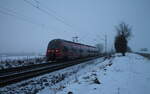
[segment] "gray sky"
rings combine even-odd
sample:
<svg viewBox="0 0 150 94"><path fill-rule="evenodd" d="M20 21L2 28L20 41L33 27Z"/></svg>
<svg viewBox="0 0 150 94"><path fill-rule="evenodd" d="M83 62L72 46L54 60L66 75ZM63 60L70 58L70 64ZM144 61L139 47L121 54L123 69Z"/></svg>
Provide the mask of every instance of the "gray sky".
<svg viewBox="0 0 150 94"><path fill-rule="evenodd" d="M11 52L11 53L18 52L34 52L36 53L41 52L45 52L47 47L48 42L53 39L58 38L69 40L72 40L72 37L79 36L79 42L86 44L94 45L97 43L104 43L103 39L105 34L107 35L108 39L108 43L109 49L112 47L114 39L115 34L116 34L114 26L118 25L119 23L123 21L132 26L132 30L133 36L129 43L130 47L135 51L145 47L150 49L149 34L150 36L150 0L4 0L0 0L0 53ZM37 7L44 10L40 11L39 9L29 5L32 4ZM29 1L30 4L26 2L24 1Z"/></svg>

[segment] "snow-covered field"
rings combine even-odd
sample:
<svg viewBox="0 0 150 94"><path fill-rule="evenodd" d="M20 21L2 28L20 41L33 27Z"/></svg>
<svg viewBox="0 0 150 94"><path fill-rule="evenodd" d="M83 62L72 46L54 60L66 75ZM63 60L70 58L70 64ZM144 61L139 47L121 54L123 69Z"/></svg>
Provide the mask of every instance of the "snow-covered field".
<svg viewBox="0 0 150 94"><path fill-rule="evenodd" d="M85 73L79 76L78 76L76 81L69 81L71 82L63 87L65 88L61 90L56 92L56 94L150 94L150 61L141 56L140 56L136 54L127 54L127 56L123 57L117 56L113 59L107 60L104 62L102 63L104 64L102 67L101 63L96 65L91 69L93 70L88 71ZM51 89L47 88L38 93L41 94L52 94L51 91ZM109 65L104 65L107 63ZM112 66L111 64L112 62Z"/></svg>
<svg viewBox="0 0 150 94"><path fill-rule="evenodd" d="M19 60L30 59L42 57L43 56L36 55L38 56L0 56L0 61L13 60Z"/></svg>
<svg viewBox="0 0 150 94"><path fill-rule="evenodd" d="M12 68L15 67L26 66L34 64L46 63L42 60L44 60L44 56L40 56L36 55L38 56L0 56L0 69Z"/></svg>
<svg viewBox="0 0 150 94"><path fill-rule="evenodd" d="M57 71L37 77L15 84L1 88L0 89L0 94L150 94L150 60L147 59L139 55L135 54L128 53L127 56L123 57L119 55L114 55L116 56L111 58L104 61L103 60L105 59L101 58L89 61L85 63L73 66Z"/></svg>

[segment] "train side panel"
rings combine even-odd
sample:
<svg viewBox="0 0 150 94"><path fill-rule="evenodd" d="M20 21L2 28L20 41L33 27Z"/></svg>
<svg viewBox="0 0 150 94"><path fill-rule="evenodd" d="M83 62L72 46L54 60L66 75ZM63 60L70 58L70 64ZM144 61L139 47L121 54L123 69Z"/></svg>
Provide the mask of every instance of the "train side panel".
<svg viewBox="0 0 150 94"><path fill-rule="evenodd" d="M54 39L56 40L52 40L48 45L46 56L47 57L47 61L54 60L63 60L72 59L83 58L92 56L96 56L98 53L98 51L96 47L86 45L72 42L59 39Z"/></svg>

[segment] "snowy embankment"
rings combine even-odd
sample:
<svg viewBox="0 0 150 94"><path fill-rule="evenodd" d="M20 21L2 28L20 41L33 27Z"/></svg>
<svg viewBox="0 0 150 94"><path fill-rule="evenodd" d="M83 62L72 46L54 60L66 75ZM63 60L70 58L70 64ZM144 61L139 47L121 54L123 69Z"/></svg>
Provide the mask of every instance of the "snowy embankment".
<svg viewBox="0 0 150 94"><path fill-rule="evenodd" d="M0 89L0 94L35 94L42 90L46 88L48 88L52 94L56 94L54 93L56 92L63 89L65 86L66 85L70 83L70 81L76 81L78 76L80 76L91 70L92 70L95 65L100 63L104 61L104 58L98 58L100 59L91 60L84 63L83 63L76 65L63 69L59 70L54 72L48 73L44 75L37 77L24 81L14 84L1 88Z"/></svg>
<svg viewBox="0 0 150 94"><path fill-rule="evenodd" d="M38 93L39 94L150 94L150 60L147 59L139 55L135 54L126 54L128 55L124 57L117 55L112 59L104 61L103 64L101 63L94 65L91 70L87 70L87 72L83 73L79 73L83 71L78 71L80 72L78 73L83 75L78 75L76 79L73 79L68 82L68 84L65 84L61 90L57 90L54 92L49 88L47 88ZM83 70L86 71L86 69Z"/></svg>

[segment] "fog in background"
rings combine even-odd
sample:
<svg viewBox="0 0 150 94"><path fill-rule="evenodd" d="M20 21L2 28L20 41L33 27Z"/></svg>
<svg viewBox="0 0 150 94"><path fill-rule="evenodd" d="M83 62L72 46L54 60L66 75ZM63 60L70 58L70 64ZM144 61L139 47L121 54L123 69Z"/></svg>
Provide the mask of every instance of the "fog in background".
<svg viewBox="0 0 150 94"><path fill-rule="evenodd" d="M94 45L98 43L104 44L104 36L107 35L108 43L108 49L112 49L113 45L114 38L116 34L115 26L122 22L122 21L132 26L132 31L133 35L130 41L129 40L129 45L133 51L139 51L140 48L150 48L149 36L150 34L150 0L0 0L0 53L45 53L47 48L48 43L50 40L58 38L72 41L72 37L79 36L79 42L85 44Z"/></svg>

